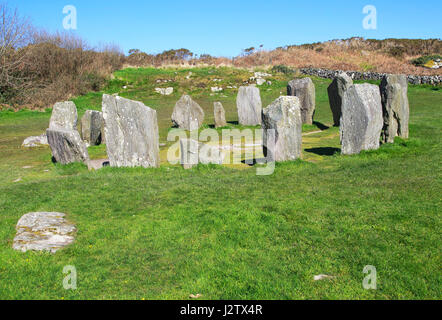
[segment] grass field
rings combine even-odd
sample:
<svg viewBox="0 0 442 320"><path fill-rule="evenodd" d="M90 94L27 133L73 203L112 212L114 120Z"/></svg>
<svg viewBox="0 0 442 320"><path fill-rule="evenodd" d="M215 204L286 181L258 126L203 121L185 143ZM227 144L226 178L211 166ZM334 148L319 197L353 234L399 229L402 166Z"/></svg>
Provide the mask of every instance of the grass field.
<svg viewBox="0 0 442 320"><path fill-rule="evenodd" d="M314 78L317 96L316 125L304 127L303 147L303 160L277 164L274 175L257 177L255 168L246 166L232 167L201 166L187 171L164 162L159 169L128 169L106 168L92 173L82 164L63 166L52 164L50 151L47 147L25 150L19 146L27 136L41 134L48 125L50 112L0 112L0 299L187 299L190 294L202 294L202 299L442 299L441 246L441 166L442 92L439 87L409 86L411 112L409 141L397 139L395 143L355 156L340 156L339 129L333 128L326 90L330 80ZM160 142L166 142L173 106L183 93L189 93L206 111L205 128L213 124L213 101L222 101L231 127L236 127L236 89L226 89L223 93L211 95L210 86L239 86L252 75L249 71L227 68L202 68L198 69L128 69L117 72L105 91L140 101L157 110L160 129ZM74 244L54 255L33 252L21 253L11 249L17 221L23 214L36 211L62 211L77 225L78 233ZM261 86L264 107L283 93L290 77L280 74L269 78L273 84ZM101 109L101 92L75 98L80 116L88 109ZM66 264L75 266L78 274L77 290L63 290L63 268ZM362 283L366 264L377 268L377 290L363 290ZM174 95L163 97L153 92L155 87L175 87ZM92 158L105 157L105 145L88 149ZM320 274L334 275L333 279L314 282L313 277ZM165 85L156 83L158 79L173 80Z"/></svg>

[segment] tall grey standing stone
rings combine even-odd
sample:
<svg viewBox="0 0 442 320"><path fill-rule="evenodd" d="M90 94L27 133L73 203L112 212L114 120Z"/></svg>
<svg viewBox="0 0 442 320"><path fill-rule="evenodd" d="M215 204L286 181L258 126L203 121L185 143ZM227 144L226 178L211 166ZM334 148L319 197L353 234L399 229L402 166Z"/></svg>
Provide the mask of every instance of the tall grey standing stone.
<svg viewBox="0 0 442 320"><path fill-rule="evenodd" d="M57 129L53 129L49 128L46 132L47 137L53 156L57 163L63 164L67 164L75 162L85 162L89 160L88 152L85 144L82 140L78 131L74 130L68 130L59 128Z"/></svg>
<svg viewBox="0 0 442 320"><path fill-rule="evenodd" d="M253 86L243 86L239 88L237 99L237 106L238 112L239 124L252 126L261 124L262 102L261 103L260 91L257 87Z"/></svg>
<svg viewBox="0 0 442 320"><path fill-rule="evenodd" d="M183 95L177 102L173 111L171 119L175 127L190 131L197 130L202 126L204 119L205 115L203 109L194 101L187 95Z"/></svg>
<svg viewBox="0 0 442 320"><path fill-rule="evenodd" d="M214 112L215 126L216 128L225 127L227 124L225 117L225 111L221 102L215 102L214 105Z"/></svg>
<svg viewBox="0 0 442 320"><path fill-rule="evenodd" d="M300 79L296 79L289 82L287 88L287 96L296 96L300 99L301 107L301 112L303 123L308 124L313 124L313 119L315 112L315 104L316 100L315 93L315 88L314 84L310 78L304 78Z"/></svg>
<svg viewBox="0 0 442 320"><path fill-rule="evenodd" d="M74 242L74 233L77 231L75 225L65 219L65 214L56 212L33 212L23 215L19 220L16 227L17 232L13 242L13 249L24 252L29 250L40 251L47 251L54 253L70 244Z"/></svg>
<svg viewBox="0 0 442 320"><path fill-rule="evenodd" d="M345 92L352 84L353 86L353 81L346 73L342 72L336 77L334 79L328 88L328 92L329 100L334 122L334 126L340 126L340 119L342 115L342 100Z"/></svg>
<svg viewBox="0 0 442 320"><path fill-rule="evenodd" d="M159 134L156 111L144 105L143 103L126 99L118 96L105 95L103 97L103 104L102 108L105 125L105 138L110 166L115 167L158 167L160 163L159 152Z"/></svg>
<svg viewBox="0 0 442 320"><path fill-rule="evenodd" d="M380 137L383 126L382 107L379 86L368 84L357 84L349 87L345 93L343 98L342 111L342 116L340 122L340 131L342 150L342 154L350 155L359 153L364 150L378 149L380 144Z"/></svg>
<svg viewBox="0 0 442 320"><path fill-rule="evenodd" d="M409 112L408 89L408 83L406 75L387 75L383 77L380 86L383 110L384 126L382 131L381 140L385 143L393 143L396 136L406 139L409 137Z"/></svg>
<svg viewBox="0 0 442 320"><path fill-rule="evenodd" d="M52 114L50 120L49 129L55 129L76 130L77 128L77 124L78 118L77 109L75 105L72 101L67 101L65 102L59 102L54 105L52 110Z"/></svg>
<svg viewBox="0 0 442 320"><path fill-rule="evenodd" d="M264 154L268 161L288 161L295 160L301 157L302 137L302 119L300 101L298 97L281 96L277 99L262 112L263 140Z"/></svg>
<svg viewBox="0 0 442 320"><path fill-rule="evenodd" d="M103 121L104 123L102 112L97 111L93 110L87 110L83 116L81 120L81 132L82 138L88 145L92 146L96 145L100 145L102 141L102 133Z"/></svg>

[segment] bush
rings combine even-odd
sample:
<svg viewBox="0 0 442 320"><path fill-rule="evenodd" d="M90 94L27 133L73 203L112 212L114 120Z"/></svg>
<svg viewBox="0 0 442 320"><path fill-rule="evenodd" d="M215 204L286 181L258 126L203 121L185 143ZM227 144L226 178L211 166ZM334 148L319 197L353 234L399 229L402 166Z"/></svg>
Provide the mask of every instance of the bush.
<svg viewBox="0 0 442 320"><path fill-rule="evenodd" d="M275 73L282 73L288 75L292 75L296 73L296 71L292 69L287 66L283 65L277 65L272 68L272 72Z"/></svg>
<svg viewBox="0 0 442 320"><path fill-rule="evenodd" d="M434 61L438 59L442 59L442 56L438 55L430 55L426 56L423 56L416 59L412 60L412 64L413 64L416 66L423 66L427 64L430 60L432 60Z"/></svg>

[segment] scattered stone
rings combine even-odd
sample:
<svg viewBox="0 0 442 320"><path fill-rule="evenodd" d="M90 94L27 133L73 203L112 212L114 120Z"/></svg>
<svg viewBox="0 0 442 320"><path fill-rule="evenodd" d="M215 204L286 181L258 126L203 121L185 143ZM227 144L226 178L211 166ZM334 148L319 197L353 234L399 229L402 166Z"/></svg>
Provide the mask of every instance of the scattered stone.
<svg viewBox="0 0 442 320"><path fill-rule="evenodd" d="M254 75L255 78L261 78L272 77L272 75L268 73L262 72L255 72Z"/></svg>
<svg viewBox="0 0 442 320"><path fill-rule="evenodd" d="M193 73L192 72L188 72L190 73L186 76L186 80L187 78L189 80L191 77Z"/></svg>
<svg viewBox="0 0 442 320"><path fill-rule="evenodd" d="M301 111L303 123L308 124L313 124L313 119L315 111L315 86L310 78L304 78L300 79L297 79L290 81L287 87L288 96L296 96L300 99L301 107Z"/></svg>
<svg viewBox="0 0 442 320"><path fill-rule="evenodd" d="M174 126L186 130L191 131L199 129L202 125L204 120L205 115L203 109L194 101L187 95L183 95L180 99L176 104L172 116L172 121Z"/></svg>
<svg viewBox="0 0 442 320"><path fill-rule="evenodd" d="M99 170L103 168L103 167L110 166L110 164L109 159L99 159L97 160L89 160L86 162L89 171L95 170Z"/></svg>
<svg viewBox="0 0 442 320"><path fill-rule="evenodd" d="M221 102L215 102L214 105L214 112L215 126L216 128L225 127L227 124L225 117L225 111Z"/></svg>
<svg viewBox="0 0 442 320"><path fill-rule="evenodd" d="M65 214L53 212L34 212L23 215L19 220L16 227L17 233L13 242L13 249L24 252L29 250L40 251L47 251L54 253L70 244L74 242L74 233L77 231L75 225L65 219Z"/></svg>
<svg viewBox="0 0 442 320"><path fill-rule="evenodd" d="M37 136L33 136L26 138L23 142L22 147L28 148L33 147L44 146L48 145L48 142L47 137L45 133L41 134L43 135Z"/></svg>
<svg viewBox="0 0 442 320"><path fill-rule="evenodd" d="M328 279L333 279L337 277L333 276L327 275L320 274L322 275L318 275L314 276L313 280L316 281L318 281Z"/></svg>
<svg viewBox="0 0 442 320"><path fill-rule="evenodd" d="M159 152L159 134L156 111L146 106L140 102L134 101L120 97L116 97L104 94L103 97L103 114L105 125L105 137L107 145L107 152L111 167L158 167L160 163Z"/></svg>
<svg viewBox="0 0 442 320"><path fill-rule="evenodd" d="M58 163L63 164L67 164L75 162L84 162L90 159L89 158L88 152L85 144L82 140L78 131L74 130L68 130L59 128L61 129L47 129L47 135L49 144L54 158Z"/></svg>
<svg viewBox="0 0 442 320"><path fill-rule="evenodd" d="M90 146L100 145L102 141L102 130L104 122L102 112L97 111L93 110L87 110L81 120L81 131L82 139Z"/></svg>
<svg viewBox="0 0 442 320"><path fill-rule="evenodd" d="M406 139L409 137L409 112L408 89L408 82L405 75L387 75L382 79L380 87L383 111L384 124L381 136L381 140L385 143L393 143L396 136Z"/></svg>
<svg viewBox="0 0 442 320"><path fill-rule="evenodd" d="M382 107L379 86L368 84L358 84L350 86L344 94L342 106L342 116L340 122L340 132L342 149L342 153L347 155L356 154L363 150L367 150L378 149L380 144L380 137L383 126Z"/></svg>
<svg viewBox="0 0 442 320"><path fill-rule="evenodd" d="M159 93L159 94L167 96L172 94L174 92L174 88L173 87L170 87L166 88L155 88L155 92Z"/></svg>
<svg viewBox="0 0 442 320"><path fill-rule="evenodd" d="M22 181L22 178L19 178L13 181L15 183Z"/></svg>
<svg viewBox="0 0 442 320"><path fill-rule="evenodd" d="M201 143L195 140L191 139L180 139L180 163L184 169L190 169L198 165L199 163L204 164L213 164L222 165L225 157L225 154L220 151L220 148Z"/></svg>
<svg viewBox="0 0 442 320"><path fill-rule="evenodd" d="M295 160L301 157L302 143L302 121L300 101L298 97L294 97L284 96L277 99L262 112L263 142L264 154L268 161L288 161Z"/></svg>
<svg viewBox="0 0 442 320"><path fill-rule="evenodd" d="M258 78L257 80L256 78L256 82L258 86L259 86L263 85L266 81L266 80L262 78Z"/></svg>
<svg viewBox="0 0 442 320"><path fill-rule="evenodd" d="M52 114L50 120L49 129L59 129L72 130L76 130L78 118L77 111L75 104L71 101L64 102L60 102L56 103L53 107Z"/></svg>
<svg viewBox="0 0 442 320"><path fill-rule="evenodd" d="M340 126L340 119L342 115L342 99L345 92L353 83L352 79L344 72L335 77L328 89L328 93L330 105L333 114L334 126Z"/></svg>
<svg viewBox="0 0 442 320"><path fill-rule="evenodd" d="M237 106L238 112L239 124L244 125L248 125L252 126L261 124L261 120L262 104L259 89L254 86L243 86L239 88L237 99Z"/></svg>
<svg viewBox="0 0 442 320"><path fill-rule="evenodd" d="M219 87L211 87L211 91L214 93L220 92L223 91L223 88Z"/></svg>
<svg viewBox="0 0 442 320"><path fill-rule="evenodd" d="M190 294L189 297L191 299L198 299L202 297L202 294L198 294L194 295L195 294Z"/></svg>

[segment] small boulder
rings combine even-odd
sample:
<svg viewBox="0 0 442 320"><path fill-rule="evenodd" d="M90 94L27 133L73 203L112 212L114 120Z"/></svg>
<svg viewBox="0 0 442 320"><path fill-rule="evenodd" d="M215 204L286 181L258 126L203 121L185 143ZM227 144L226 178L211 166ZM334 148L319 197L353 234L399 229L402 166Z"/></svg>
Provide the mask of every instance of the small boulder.
<svg viewBox="0 0 442 320"><path fill-rule="evenodd" d="M221 102L215 102L214 105L214 112L215 126L216 128L225 127L227 124L225 117L225 111Z"/></svg>
<svg viewBox="0 0 442 320"><path fill-rule="evenodd" d="M243 86L239 88L237 99L237 106L238 112L239 124L248 126L252 126L261 124L261 120L262 104L260 95L260 91L257 87L253 86Z"/></svg>
<svg viewBox="0 0 442 320"><path fill-rule="evenodd" d="M22 147L28 148L33 147L44 146L48 145L48 141L47 138L46 133L41 134L43 135L37 136L32 136L25 139L22 144Z"/></svg>
<svg viewBox="0 0 442 320"><path fill-rule="evenodd" d="M262 112L263 142L264 154L268 161L288 161L295 160L301 157L302 137L302 120L300 102L298 97L283 96L277 99Z"/></svg>
<svg viewBox="0 0 442 320"><path fill-rule="evenodd" d="M344 94L342 108L342 116L340 122L340 131L342 150L342 154L348 155L361 153L359 151L378 149L380 145L380 137L383 126L382 107L380 91L378 86L369 84L358 84L350 86Z"/></svg>
<svg viewBox="0 0 442 320"><path fill-rule="evenodd" d="M52 114L50 120L49 129L55 129L76 130L77 128L77 124L78 118L77 109L75 105L72 101L67 101L65 102L59 102L54 105L52 110Z"/></svg>
<svg viewBox="0 0 442 320"><path fill-rule="evenodd" d="M186 130L191 131L199 129L202 125L204 120L205 115L203 109L194 101L187 95L183 95L180 99L176 104L172 116L172 121L174 126Z"/></svg>
<svg viewBox="0 0 442 320"><path fill-rule="evenodd" d="M50 253L54 253L74 242L74 233L77 231L75 225L65 219L65 214L54 212L34 212L23 215L19 220L16 227L17 232L13 242L13 249L24 252L29 250L40 251L49 251Z"/></svg>
<svg viewBox="0 0 442 320"><path fill-rule="evenodd" d="M329 101L332 113L333 114L334 126L340 126L340 119L342 115L342 102L343 96L346 90L352 85L353 85L353 81L346 73L342 72L336 77L334 79L328 88Z"/></svg>
<svg viewBox="0 0 442 320"><path fill-rule="evenodd" d="M160 164L159 151L159 134L156 111L146 106L141 102L134 101L117 96L105 95L103 97L103 116L105 124L105 138L110 165L113 167L158 167Z"/></svg>
<svg viewBox="0 0 442 320"><path fill-rule="evenodd" d="M88 152L85 144L82 140L79 133L75 130L55 129L47 129L47 132L46 132L49 144L54 158L58 163L63 164L67 164L75 162L84 162L90 159L89 158Z"/></svg>
<svg viewBox="0 0 442 320"><path fill-rule="evenodd" d="M102 142L102 133L103 121L104 123L102 112L97 111L93 110L87 110L83 116L81 120L81 131L82 139L90 146L100 145Z"/></svg>
<svg viewBox="0 0 442 320"><path fill-rule="evenodd" d="M308 124L313 124L313 119L315 112L315 104L316 100L315 93L315 87L313 81L309 78L304 78L300 79L296 79L289 82L287 88L287 96L296 96L300 99L301 107L301 111L303 123Z"/></svg>
<svg viewBox="0 0 442 320"><path fill-rule="evenodd" d="M393 143L396 136L406 139L409 137L409 112L408 89L408 83L406 75L385 75L382 80L380 86L383 111L384 124L381 136L382 143Z"/></svg>

